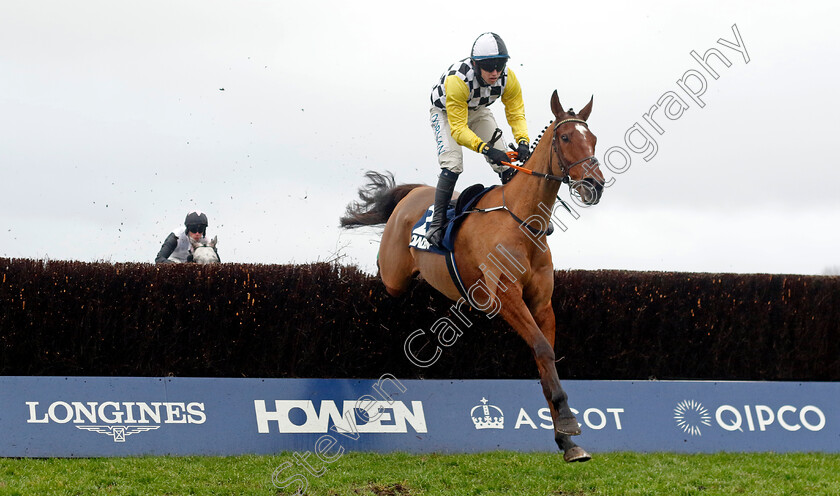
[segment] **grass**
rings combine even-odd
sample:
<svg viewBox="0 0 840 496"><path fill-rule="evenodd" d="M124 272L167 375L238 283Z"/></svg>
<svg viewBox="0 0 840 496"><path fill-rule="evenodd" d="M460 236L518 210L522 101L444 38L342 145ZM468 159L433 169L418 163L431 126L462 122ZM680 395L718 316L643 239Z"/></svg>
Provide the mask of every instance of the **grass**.
<svg viewBox="0 0 840 496"><path fill-rule="evenodd" d="M724 454L702 455L603 453L584 464L564 464L559 454L494 452L474 455L430 455L345 453L331 463L324 463L313 454L305 460L319 476L309 473L291 453L269 456L207 457L156 457L77 459L0 459L0 495L62 495L95 494L144 495L271 495L293 494L302 485L294 481L295 474L308 485L305 495L541 495L564 496L647 495L840 495L840 455L810 454ZM288 467L274 476L277 485L288 479L287 487L280 489L272 484L272 474L284 463Z"/></svg>

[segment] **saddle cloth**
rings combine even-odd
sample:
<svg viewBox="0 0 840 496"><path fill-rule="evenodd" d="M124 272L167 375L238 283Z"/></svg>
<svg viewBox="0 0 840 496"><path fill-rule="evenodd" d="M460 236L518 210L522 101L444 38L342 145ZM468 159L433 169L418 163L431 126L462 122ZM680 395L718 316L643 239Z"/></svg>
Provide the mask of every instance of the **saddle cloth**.
<svg viewBox="0 0 840 496"><path fill-rule="evenodd" d="M445 227L445 232L442 243L443 250L430 244L426 237L426 233L434 212L434 204L428 208L425 215L420 218L413 228L409 246L421 250L443 255L451 278L462 297L469 302L468 291L463 282L457 267L454 251L454 241L459 227L463 220L480 198L497 186L485 187L479 183L466 188L458 198L454 208L450 206L447 211L447 217L448 221Z"/></svg>
<svg viewBox="0 0 840 496"><path fill-rule="evenodd" d="M413 227L409 246L419 250L445 255L453 251L455 238L460 225L473 206L488 192L497 186L485 187L481 184L476 184L469 187L459 196L455 205L450 205L447 211L447 222L442 243L444 250L432 245L426 239L426 233L434 212L434 205L430 206L425 213Z"/></svg>

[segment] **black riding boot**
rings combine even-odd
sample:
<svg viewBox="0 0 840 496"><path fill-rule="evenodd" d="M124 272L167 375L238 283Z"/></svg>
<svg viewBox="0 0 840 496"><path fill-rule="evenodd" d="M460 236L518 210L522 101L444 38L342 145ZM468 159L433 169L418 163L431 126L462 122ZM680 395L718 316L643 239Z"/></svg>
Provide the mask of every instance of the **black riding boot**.
<svg viewBox="0 0 840 496"><path fill-rule="evenodd" d="M428 229L426 236L430 244L440 247L443 239L444 229L446 218L446 212L453 194L454 188L459 175L447 169L442 169L439 178L435 195L435 203L433 217Z"/></svg>

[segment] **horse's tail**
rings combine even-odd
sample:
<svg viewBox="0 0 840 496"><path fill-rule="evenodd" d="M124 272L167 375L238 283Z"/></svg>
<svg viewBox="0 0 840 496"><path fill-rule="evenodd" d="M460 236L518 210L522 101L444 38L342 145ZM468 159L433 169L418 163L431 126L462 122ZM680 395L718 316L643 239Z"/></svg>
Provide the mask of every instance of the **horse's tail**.
<svg viewBox="0 0 840 496"><path fill-rule="evenodd" d="M405 184L396 186L392 173L388 172L384 174L369 170L365 175L368 180L367 184L359 189L358 193L360 200L348 205L344 216L340 218L340 226L344 228L351 228L381 224L385 223L393 212L397 204L412 190L423 184Z"/></svg>

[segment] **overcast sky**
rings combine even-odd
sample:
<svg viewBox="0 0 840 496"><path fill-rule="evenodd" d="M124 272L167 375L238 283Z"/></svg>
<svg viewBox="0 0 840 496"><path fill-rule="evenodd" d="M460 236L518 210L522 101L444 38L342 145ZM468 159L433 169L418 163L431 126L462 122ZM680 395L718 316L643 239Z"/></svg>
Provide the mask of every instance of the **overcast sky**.
<svg viewBox="0 0 840 496"><path fill-rule="evenodd" d="M598 137L597 155L612 183L597 206L579 209L580 219L563 218L568 228L549 237L557 269L610 269L819 274L840 269L840 170L836 150L840 135L838 80L840 6L834 2L598 2L425 2L267 1L74 1L4 0L0 3L0 168L4 188L0 200L0 257L151 263L165 238L194 207L207 213L223 262L300 263L338 259L373 273L379 237L378 230L341 231L337 225L347 203L354 200L366 169L393 171L398 182L435 183L438 169L428 116L430 88L450 63L468 55L473 40L485 30L501 34L511 54L510 64L522 83L531 139L552 119L548 98L556 88L564 106L579 109L594 95L590 128ZM481 157L468 151L458 187L499 181ZM677 118L665 116L663 106L651 115L659 130L643 117L667 95L677 95L688 105ZM731 65L709 56L717 80L690 55L702 56L715 47ZM656 141L656 148L637 154L645 139L640 130L624 137L636 125ZM491 107L510 141L501 102ZM695 100L685 92L701 87L697 73L705 79L706 91ZM617 151L619 146L632 159L628 166Z"/></svg>

